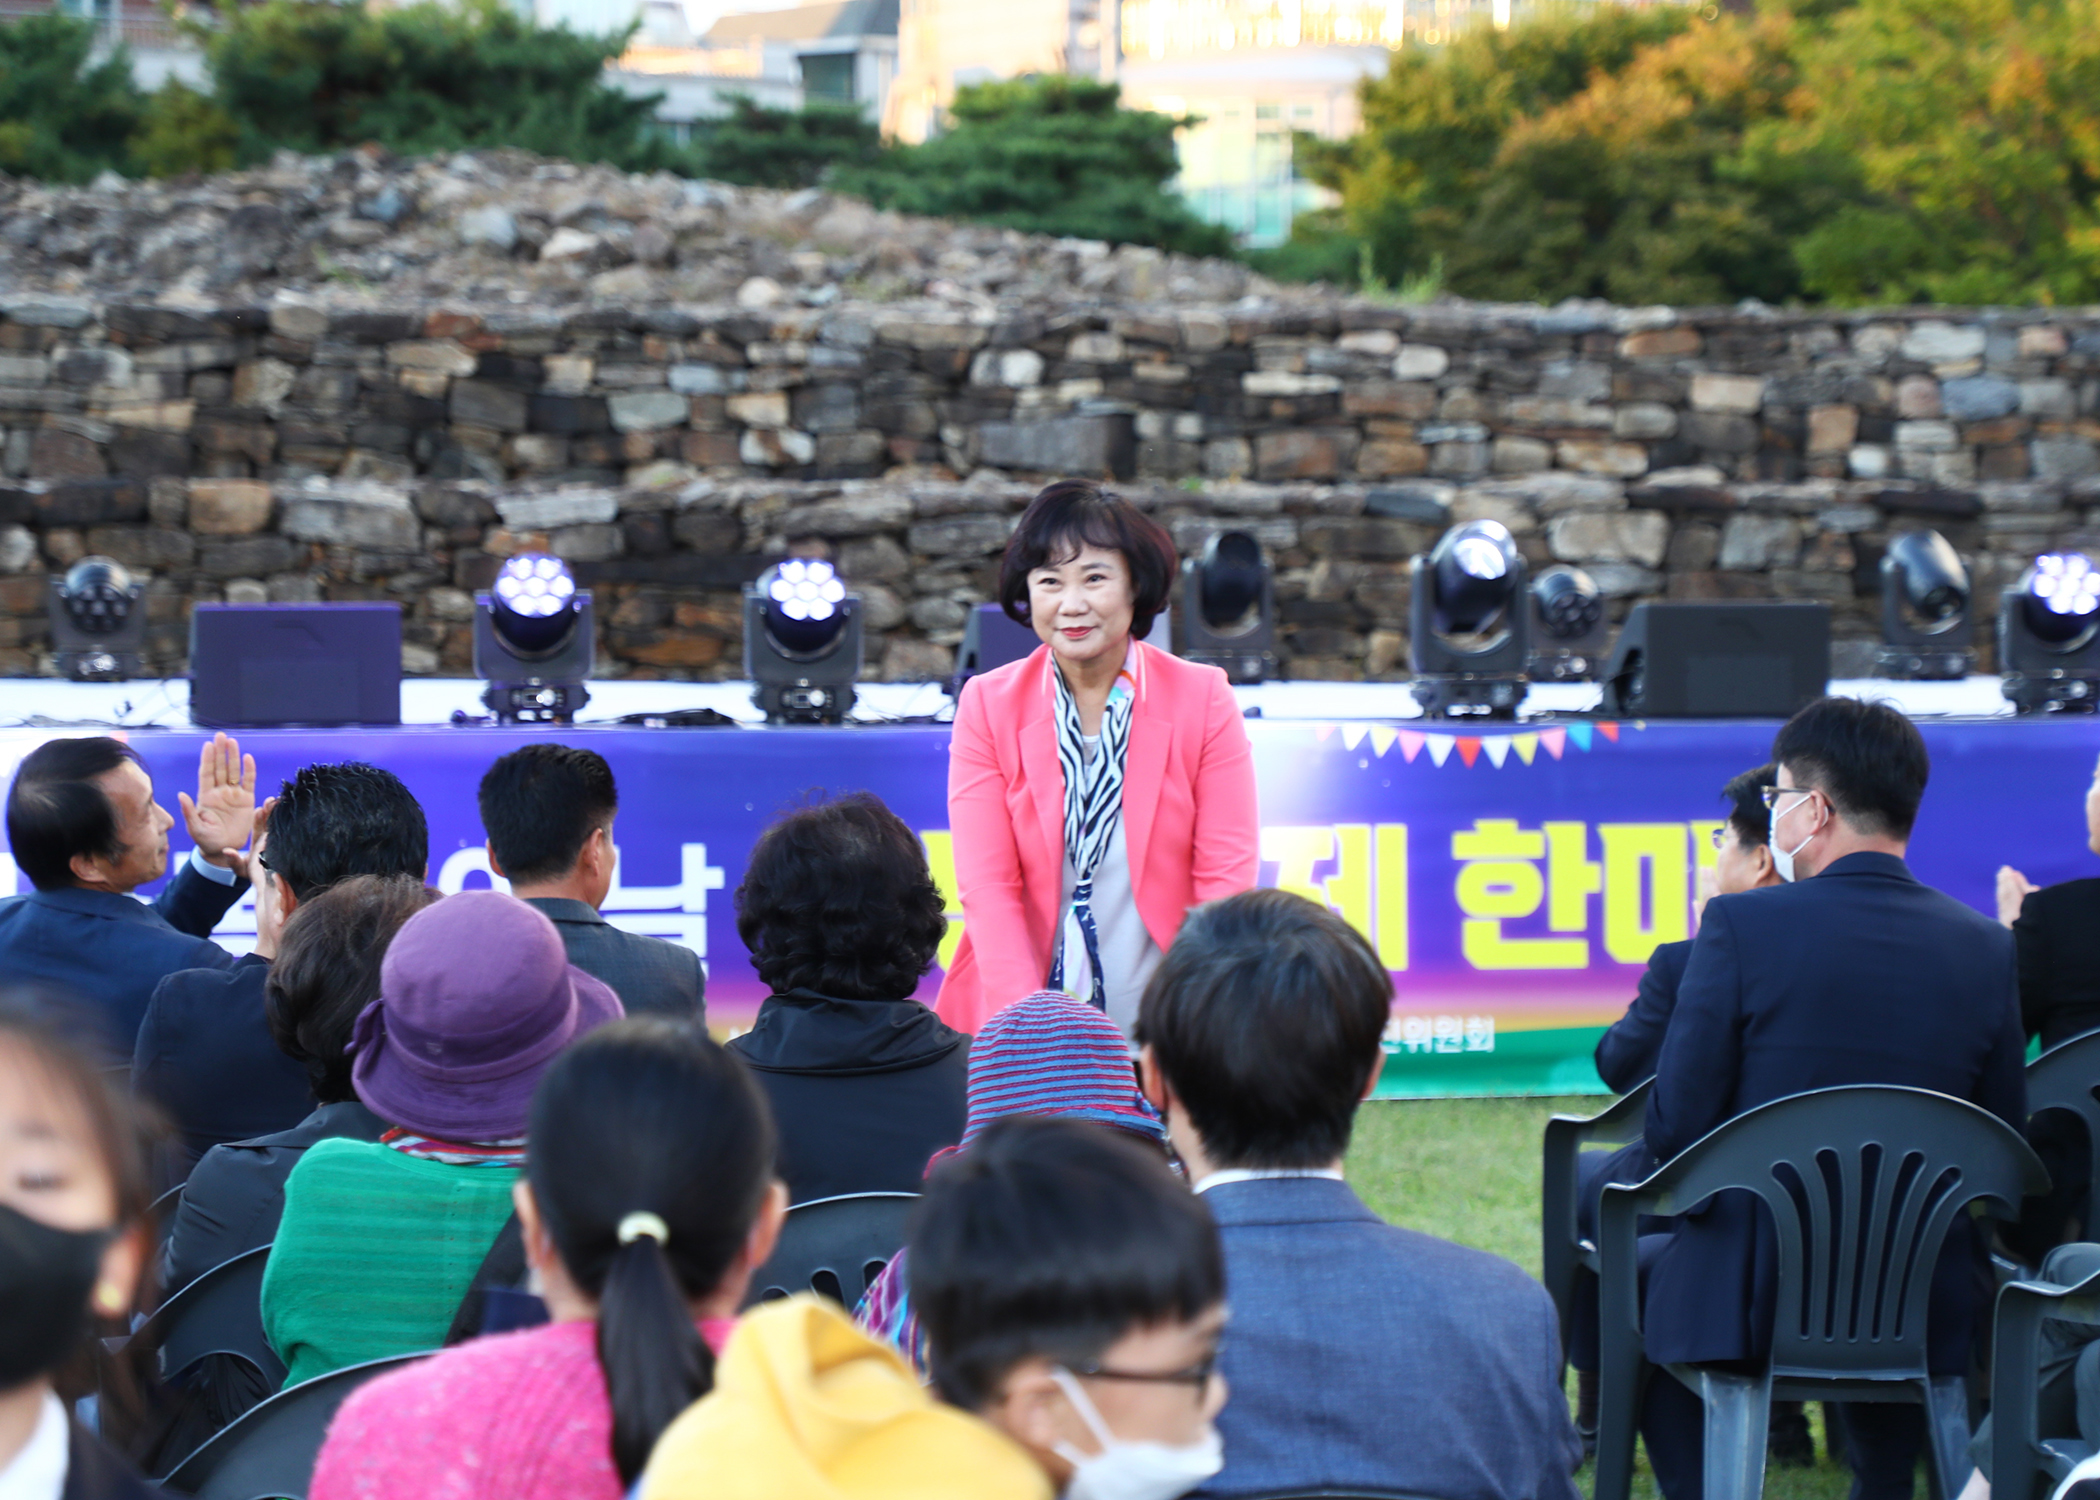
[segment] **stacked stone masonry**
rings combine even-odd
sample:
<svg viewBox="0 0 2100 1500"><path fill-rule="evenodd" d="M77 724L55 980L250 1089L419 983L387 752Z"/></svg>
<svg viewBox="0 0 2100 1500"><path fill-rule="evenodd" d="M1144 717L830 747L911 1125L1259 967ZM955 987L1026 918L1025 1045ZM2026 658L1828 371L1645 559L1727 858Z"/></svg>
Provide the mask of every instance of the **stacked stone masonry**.
<svg viewBox="0 0 2100 1500"><path fill-rule="evenodd" d="M866 601L869 677L908 680L945 676L969 606L992 596L999 552L1018 512L1045 476L1106 476L1167 523L1185 554L1227 526L1252 530L1277 565L1282 657L1293 678L1404 677L1409 559L1452 521L1488 516L1508 523L1531 562L1581 564L1623 613L1638 599L1825 599L1836 612L1840 675L1863 667L1877 630L1879 556L1897 531L1937 526L1970 563L1984 612L2038 550L2100 544L2100 313L1925 311L1850 315L1391 304L1324 297L1150 304L1067 291L1054 298L642 306L600 301L554 311L500 304L373 307L283 290L244 306L161 306L38 292L0 295L0 672L49 671L44 575L88 553L110 554L150 579L153 666L183 670L189 605L210 600L395 599L405 608L404 666L414 674L467 671L473 598L505 555L543 547L567 558L597 595L602 675L715 678L740 675L738 589L775 556L829 554Z"/></svg>

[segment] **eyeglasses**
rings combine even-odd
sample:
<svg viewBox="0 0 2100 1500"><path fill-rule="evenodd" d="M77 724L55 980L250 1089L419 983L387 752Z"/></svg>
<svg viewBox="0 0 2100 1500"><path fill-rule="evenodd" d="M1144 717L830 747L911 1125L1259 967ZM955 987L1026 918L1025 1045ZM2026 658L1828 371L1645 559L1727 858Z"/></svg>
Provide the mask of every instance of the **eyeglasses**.
<svg viewBox="0 0 2100 1500"><path fill-rule="evenodd" d="M1776 809L1778 797L1788 795L1813 795L1816 789L1801 787L1780 787L1775 785L1763 788L1761 794L1764 805L1768 810Z"/></svg>
<svg viewBox="0 0 2100 1500"><path fill-rule="evenodd" d="M1216 1376L1219 1355L1215 1350L1197 1364L1178 1371L1156 1373L1119 1370L1097 1365L1068 1367L1070 1374L1084 1378L1115 1380L1129 1382L1186 1385L1202 1391Z"/></svg>
<svg viewBox="0 0 2100 1500"><path fill-rule="evenodd" d="M1719 852L1725 850L1734 837L1732 829L1725 824L1710 831L1710 842L1715 851Z"/></svg>
<svg viewBox="0 0 2100 1500"><path fill-rule="evenodd" d="M266 854L258 850L254 855L254 862L267 872L275 873L275 867L271 863Z"/></svg>

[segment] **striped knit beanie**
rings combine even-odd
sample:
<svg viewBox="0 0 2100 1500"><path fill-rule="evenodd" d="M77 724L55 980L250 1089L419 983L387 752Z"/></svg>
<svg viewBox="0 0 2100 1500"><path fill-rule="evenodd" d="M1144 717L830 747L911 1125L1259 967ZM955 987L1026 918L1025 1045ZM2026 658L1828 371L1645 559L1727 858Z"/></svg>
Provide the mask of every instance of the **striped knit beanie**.
<svg viewBox="0 0 2100 1500"><path fill-rule="evenodd" d="M1044 991L1025 997L997 1012L977 1034L968 1061L968 1118L961 1144L965 1148L985 1128L1000 1117L1023 1114L1092 1120L1163 1143L1166 1135L1159 1117L1139 1092L1128 1044L1118 1027L1103 1012L1060 993Z"/></svg>

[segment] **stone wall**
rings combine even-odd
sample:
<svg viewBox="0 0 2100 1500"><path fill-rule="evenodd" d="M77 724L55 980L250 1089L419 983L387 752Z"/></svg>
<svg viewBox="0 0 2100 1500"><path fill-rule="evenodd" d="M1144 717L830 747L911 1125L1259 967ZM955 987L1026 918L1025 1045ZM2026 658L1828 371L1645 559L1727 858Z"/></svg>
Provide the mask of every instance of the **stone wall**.
<svg viewBox="0 0 2100 1500"><path fill-rule="evenodd" d="M87 552L109 553L151 577L155 665L180 670L192 600L398 598L408 611L406 666L417 673L467 670L472 591L513 551L551 547L598 593L604 674L729 677L739 671L737 589L775 555L828 550L868 601L870 675L904 680L944 674L968 604L986 598L1012 519L1044 475L1107 475L1168 522L1185 551L1223 525L1252 529L1276 561L1288 672L1323 679L1405 675L1406 561L1452 520L1488 515L1508 522L1532 560L1582 563L1623 611L1637 598L1824 598L1837 608L1841 674L1860 667L1875 631L1875 567L1891 533L1936 525L1969 560L1985 605L2043 547L2100 544L2100 314L1933 312L1846 315L1387 304L1327 299L1143 306L1084 297L792 303L759 293L727 306L377 307L282 292L256 305L207 309L98 302L45 292L0 298L0 672L44 670L43 574Z"/></svg>

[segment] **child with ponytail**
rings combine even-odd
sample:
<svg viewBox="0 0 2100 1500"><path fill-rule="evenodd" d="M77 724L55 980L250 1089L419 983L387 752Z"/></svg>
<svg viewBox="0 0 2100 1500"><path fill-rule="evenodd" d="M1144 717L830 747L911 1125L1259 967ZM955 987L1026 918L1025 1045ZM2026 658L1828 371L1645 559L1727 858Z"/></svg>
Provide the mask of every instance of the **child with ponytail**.
<svg viewBox="0 0 2100 1500"><path fill-rule="evenodd" d="M616 1500L632 1486L664 1426L713 1385L714 1356L727 1339L750 1276L770 1252L785 1211L786 1191L773 1176L774 1136L765 1101L745 1070L695 1022L652 1016L613 1022L592 1032L552 1063L533 1096L524 1178L514 1190L529 1262L553 1320L547 1327L477 1339L363 1387L341 1409L322 1448L310 1493L313 1500L371 1500L408 1495L433 1500Z"/></svg>

